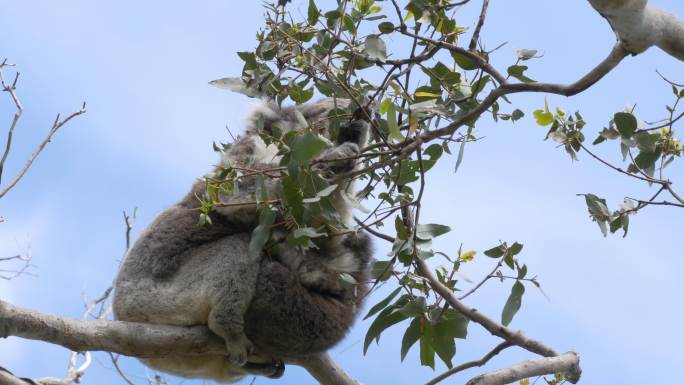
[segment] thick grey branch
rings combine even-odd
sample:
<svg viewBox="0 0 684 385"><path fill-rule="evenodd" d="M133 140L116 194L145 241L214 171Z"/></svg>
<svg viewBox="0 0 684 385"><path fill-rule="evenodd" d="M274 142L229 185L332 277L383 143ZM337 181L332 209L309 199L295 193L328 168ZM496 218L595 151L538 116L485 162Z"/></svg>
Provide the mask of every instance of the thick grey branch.
<svg viewBox="0 0 684 385"><path fill-rule="evenodd" d="M5 385L32 385L31 380L16 377L12 373L1 367L0 368L0 384Z"/></svg>
<svg viewBox="0 0 684 385"><path fill-rule="evenodd" d="M323 353L303 360L288 360L288 362L304 367L320 384L329 385L359 385L361 384L352 378L341 368L335 363L327 353Z"/></svg>
<svg viewBox="0 0 684 385"><path fill-rule="evenodd" d="M135 357L160 357L172 354L196 355L215 354L225 354L225 342L204 326L185 327L102 320L79 320L45 314L15 306L0 300L0 337L14 336L56 344L74 351L107 351ZM335 364L326 353L304 359L282 358L287 362L304 367L321 383L327 385L360 385ZM13 377L0 370L0 385L5 378ZM26 384L21 382L11 382L7 384Z"/></svg>
<svg viewBox="0 0 684 385"><path fill-rule="evenodd" d="M672 14L649 4L647 0L587 0L607 20L617 35L618 39L622 42L630 53L637 54L641 53L653 46L657 46L675 58L684 61L684 21Z"/></svg>
<svg viewBox="0 0 684 385"><path fill-rule="evenodd" d="M180 352L190 355L213 353L219 354L225 352L225 343L204 326L184 327L101 320L77 320L37 312L17 307L0 300L0 337L14 336L57 344L74 351L108 351L136 357L157 357Z"/></svg>
<svg viewBox="0 0 684 385"><path fill-rule="evenodd" d="M579 377L580 370L579 363L579 356L573 352L569 352L562 355L554 357L548 357L524 361L508 368L501 369L482 375L476 377L467 382L466 385L503 385L518 381L523 379L542 375L558 373L570 373Z"/></svg>

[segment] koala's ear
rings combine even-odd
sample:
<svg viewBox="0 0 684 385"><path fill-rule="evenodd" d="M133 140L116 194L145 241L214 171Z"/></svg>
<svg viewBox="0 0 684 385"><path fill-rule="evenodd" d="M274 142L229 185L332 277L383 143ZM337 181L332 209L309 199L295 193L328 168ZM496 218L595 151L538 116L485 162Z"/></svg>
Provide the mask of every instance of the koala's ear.
<svg viewBox="0 0 684 385"><path fill-rule="evenodd" d="M340 125L339 131L337 137L337 143L340 144L348 142L354 143L361 147L362 147L367 143L369 128L369 117L372 112L368 113L361 108L357 108L352 115L352 120L347 124Z"/></svg>

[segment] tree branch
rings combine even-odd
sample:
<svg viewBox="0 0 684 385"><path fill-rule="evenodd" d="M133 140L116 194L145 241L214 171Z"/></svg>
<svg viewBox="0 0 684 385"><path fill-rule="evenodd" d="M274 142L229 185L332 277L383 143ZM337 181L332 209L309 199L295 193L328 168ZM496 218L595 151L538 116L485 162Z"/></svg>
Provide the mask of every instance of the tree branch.
<svg viewBox="0 0 684 385"><path fill-rule="evenodd" d="M464 363L453 368L443 373L431 380L424 385L434 385L442 381L450 376L462 371L470 368L482 366L502 351L509 347L513 346L510 342L506 341L496 346L493 350L492 350L480 359Z"/></svg>
<svg viewBox="0 0 684 385"><path fill-rule="evenodd" d="M619 39L630 53L635 54L641 53L653 46L657 46L675 58L684 61L684 21L670 13L648 4L648 0L588 0L592 7L598 11L607 20Z"/></svg>
<svg viewBox="0 0 684 385"><path fill-rule="evenodd" d="M420 275L427 279L432 289L445 299L453 308L470 320L479 324L492 334L534 353L547 357L558 356L558 353L551 348L546 346L542 342L528 338L520 331L517 332L489 318L474 308L470 308L457 299L451 290L439 282L433 274L423 259L417 257L415 259Z"/></svg>
<svg viewBox="0 0 684 385"><path fill-rule="evenodd" d="M510 93L515 92L543 92L557 94L565 96L572 96L582 92L595 84L617 66L630 53L622 44L618 43L613 48L607 57L598 65L579 80L569 85L564 85L549 83L527 83L503 84L502 88Z"/></svg>
<svg viewBox="0 0 684 385"><path fill-rule="evenodd" d="M86 111L86 103L84 102L81 109L71 114L64 119L60 121L60 115L58 114L47 136L43 141L36 149L25 165L15 177L5 188L0 190L0 198L7 194L21 179L32 165L35 160L40 154L45 147L51 140L53 135L63 126L76 117L85 113Z"/></svg>
<svg viewBox="0 0 684 385"><path fill-rule="evenodd" d="M196 326L188 327L137 323L120 321L96 320L79 320L51 315L17 307L0 300L0 337L14 336L56 344L74 351L107 351L140 358L160 357L176 354L188 355L225 354L225 342L204 326ZM317 380L326 385L359 385L325 353L305 358L283 358L285 362L301 366L310 372ZM0 384L6 384L1 380L9 376L0 369ZM7 384L27 384L20 382L11 382Z"/></svg>
<svg viewBox="0 0 684 385"><path fill-rule="evenodd" d="M298 365L306 369L320 384L329 385L359 385L361 384L351 377L341 368L335 363L327 353L322 353L310 357L304 360L298 359L290 359L288 362Z"/></svg>
<svg viewBox="0 0 684 385"><path fill-rule="evenodd" d="M570 373L575 374L578 379L581 372L579 365L579 356L572 351L556 357L548 357L524 361L508 368L501 369L485 374L476 377L467 382L466 385L503 385L518 381L526 378L555 373Z"/></svg>

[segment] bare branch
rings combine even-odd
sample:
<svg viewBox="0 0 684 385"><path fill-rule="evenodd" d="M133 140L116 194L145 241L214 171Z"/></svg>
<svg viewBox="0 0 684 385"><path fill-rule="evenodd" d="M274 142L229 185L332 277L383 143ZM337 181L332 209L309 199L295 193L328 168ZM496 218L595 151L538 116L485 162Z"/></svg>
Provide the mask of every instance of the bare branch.
<svg viewBox="0 0 684 385"><path fill-rule="evenodd" d="M21 179L32 165L35 160L40 154L45 147L51 140L53 135L62 127L74 118L85 113L86 111L86 105L84 101L81 109L71 114L65 119L60 121L60 115L57 115L51 129L46 137L43 141L37 148L24 166L15 177L4 189L0 190L0 198L7 194Z"/></svg>
<svg viewBox="0 0 684 385"><path fill-rule="evenodd" d="M613 48L608 56L598 65L579 80L569 85L564 85L549 83L525 83L505 84L501 85L503 89L511 92L541 92L557 94L565 96L572 96L582 92L595 84L617 66L629 53L622 44L618 43Z"/></svg>
<svg viewBox="0 0 684 385"><path fill-rule="evenodd" d="M466 385L502 385L507 384L531 377L549 374L560 373L569 373L578 378L581 373L579 365L579 356L573 352L569 352L555 357L548 357L524 361L508 368L498 370L482 375L476 377L467 382Z"/></svg>
<svg viewBox="0 0 684 385"><path fill-rule="evenodd" d="M483 3L479 19L470 41L469 48L470 51L475 51L477 47L477 43L479 39L480 33L485 21L487 11L489 3L489 0L483 0Z"/></svg>
<svg viewBox="0 0 684 385"><path fill-rule="evenodd" d="M14 336L56 344L74 351L107 351L140 358L159 357L174 354L190 355L225 354L225 342L204 326L183 327L103 320L79 320L45 314L15 306L0 300L0 337ZM312 375L324 384L335 385L359 385L325 354L303 358L283 358L285 362L302 366L310 371Z"/></svg>
<svg viewBox="0 0 684 385"><path fill-rule="evenodd" d="M6 369L0 366L0 384L5 385L36 385L35 381L26 378L22 378L16 377L13 373Z"/></svg>
<svg viewBox="0 0 684 385"><path fill-rule="evenodd" d="M636 1L632 0L587 0L607 20L619 39L630 53L635 54L641 53L653 46L657 46L675 58L684 61L684 21L672 14L649 4L647 0Z"/></svg>
<svg viewBox="0 0 684 385"><path fill-rule="evenodd" d="M489 274L488 274L479 282L472 288L467 292L460 297L459 296L459 300L462 300L466 298L475 292L485 283L490 279L493 277L497 270L501 267L504 260L503 256L495 266Z"/></svg>
<svg viewBox="0 0 684 385"><path fill-rule="evenodd" d="M446 302L453 308L470 320L479 324L492 334L534 353L547 357L557 356L559 354L551 348L539 341L528 338L520 331L515 331L489 318L474 308L470 308L457 299L453 292L441 283L433 274L423 259L417 257L415 260L420 275L427 279L432 289L445 299Z"/></svg>
<svg viewBox="0 0 684 385"><path fill-rule="evenodd" d="M16 111L9 128L4 152L0 161L0 181L1 181L6 160L11 149L14 130L23 112L23 107L15 91L16 89L16 84L18 80L19 74L17 71L15 78L11 85L9 85L5 82L3 68L7 66L14 66L11 64L7 64L7 59L4 59L2 63L0 63L0 85L3 91L8 92L16 107Z"/></svg>
<svg viewBox="0 0 684 385"><path fill-rule="evenodd" d="M470 368L483 366L485 364L495 356L507 348L513 346L510 342L506 341L498 345L492 350L480 359L464 363L453 368L443 373L431 380L424 385L434 385L455 374L462 371Z"/></svg>
<svg viewBox="0 0 684 385"><path fill-rule="evenodd" d="M335 363L327 353L318 354L304 360L290 360L290 362L303 367L321 384L328 385L359 385L361 384L351 377L341 368Z"/></svg>

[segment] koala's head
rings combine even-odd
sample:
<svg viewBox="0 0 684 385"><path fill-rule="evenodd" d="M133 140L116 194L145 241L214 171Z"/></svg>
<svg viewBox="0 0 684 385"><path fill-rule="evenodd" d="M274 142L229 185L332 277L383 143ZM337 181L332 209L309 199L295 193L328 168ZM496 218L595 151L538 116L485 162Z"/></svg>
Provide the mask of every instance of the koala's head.
<svg viewBox="0 0 684 385"><path fill-rule="evenodd" d="M369 136L369 118L374 112L356 108L357 104L348 99L336 98L325 98L314 103L310 103L297 106L285 107L279 107L275 102L262 100L255 104L245 120L248 135L264 132L271 134L278 132L282 135L294 130L300 130L310 127L332 143L340 144L348 142L356 143L360 147L366 146Z"/></svg>

